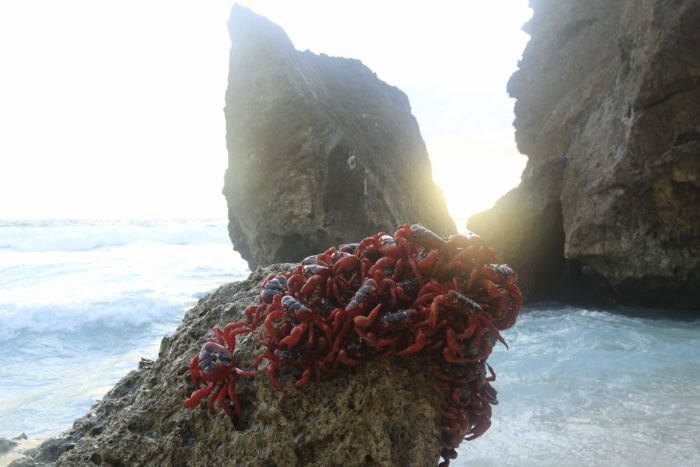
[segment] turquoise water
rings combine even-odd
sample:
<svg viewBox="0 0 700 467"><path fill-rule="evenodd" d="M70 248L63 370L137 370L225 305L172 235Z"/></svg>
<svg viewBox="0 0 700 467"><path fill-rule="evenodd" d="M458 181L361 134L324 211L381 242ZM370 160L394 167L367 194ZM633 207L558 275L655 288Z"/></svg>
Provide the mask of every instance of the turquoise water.
<svg viewBox="0 0 700 467"><path fill-rule="evenodd" d="M0 437L11 438L23 432L34 438L49 437L70 427L74 419L81 416L143 357L155 359L161 337L177 328L186 309L213 287L248 276L247 264L231 249L224 220L207 221L31 222L0 222L0 353L3 357L0 381ZM492 428L478 440L462 443L455 466L691 466L700 465L700 320L656 319L661 314L632 309L609 311L551 306L525 309L515 327L503 333L511 349L498 345L489 360L498 375L495 384L500 402L494 409Z"/></svg>
<svg viewBox="0 0 700 467"><path fill-rule="evenodd" d="M615 312L566 307L541 307L524 311L515 327L505 332L511 350L501 347L488 359L498 373L495 386L499 392L499 405L495 407L492 428L483 437L461 446L458 465L494 466L499 465L528 466L590 465L609 466L687 466L700 465L700 366L700 321L654 319L639 310L629 309Z"/></svg>
<svg viewBox="0 0 700 467"><path fill-rule="evenodd" d="M133 221L95 222L71 221L0 222L0 353L3 357L0 381L0 437L12 438L23 432L32 437L48 437L69 428L75 418L81 416L123 376L136 367L141 357L156 359L161 338L178 326L186 310L195 304L197 299L221 284L245 278L249 272L246 264L232 249L227 233L225 220L209 221Z"/></svg>

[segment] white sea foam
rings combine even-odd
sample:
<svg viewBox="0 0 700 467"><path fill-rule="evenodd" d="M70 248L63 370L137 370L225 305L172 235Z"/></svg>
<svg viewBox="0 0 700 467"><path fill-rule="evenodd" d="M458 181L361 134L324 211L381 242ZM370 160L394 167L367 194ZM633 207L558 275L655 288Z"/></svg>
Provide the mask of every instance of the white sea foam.
<svg viewBox="0 0 700 467"><path fill-rule="evenodd" d="M78 302L90 300L94 297L107 301L122 298L125 293L136 293L140 295L170 297L174 294L185 295L201 291L203 287L239 279L247 273L247 266L228 244L175 245L145 242L139 242L129 245L91 250L35 252L0 251L0 308L3 303L23 304Z"/></svg>
<svg viewBox="0 0 700 467"><path fill-rule="evenodd" d="M79 417L121 377L136 366L141 357L155 358L160 339L175 329L187 308L208 291L222 284L245 278L249 272L244 261L232 250L224 221L91 222L51 221L47 222L0 222L0 270L0 354L4 355L0 385L0 437L11 438L25 432L31 436L50 436L69 427L73 419Z"/></svg>
<svg viewBox="0 0 700 467"><path fill-rule="evenodd" d="M49 304L27 307L20 307L9 304L5 304L0 312L0 342L7 341L17 337L23 332L25 336L40 339L42 334L49 332L53 333L74 332L82 331L87 332L91 329L138 327L165 320L176 323L181 319L186 303L168 302L139 297L97 302Z"/></svg>
<svg viewBox="0 0 700 467"><path fill-rule="evenodd" d="M516 327L504 333L511 350L497 349L489 360L497 372L496 386L500 403L494 407L493 426L481 439L463 443L456 465L482 466L501 465L526 466L611 466L694 465L694 460L700 459L700 445L695 441L700 434L700 397L693 388L700 386L700 322L642 318L604 312L569 308L535 310L523 313Z"/></svg>
<svg viewBox="0 0 700 467"><path fill-rule="evenodd" d="M141 241L174 244L224 243L229 243L225 220L208 220L204 221L190 220L137 221L131 220L97 221L75 220L49 220L45 221L0 221L0 249L19 251L72 251L125 245Z"/></svg>
<svg viewBox="0 0 700 467"><path fill-rule="evenodd" d="M172 243L172 222L158 222L148 227L137 223L137 229L146 229L146 238L161 238L164 242L136 239L131 244L90 249L34 251L12 250L0 250L0 342L10 339L23 331L72 330L85 326L141 325L148 322L162 320L165 315L178 317L186 307L194 303L195 299L220 284L244 278L248 273L247 267L238 254L233 251L225 233L226 228L224 223L193 223L177 222L191 231L214 231L200 236L200 243ZM34 222L27 227L35 240L65 226L61 224L46 224L47 233L34 234L42 228ZM112 223L103 225L90 225L81 236L101 235ZM225 232L218 243L208 242L217 235L216 230ZM117 230L131 229L126 223L120 223ZM72 223L68 222L70 229L80 229ZM97 243L85 240L82 245Z"/></svg>

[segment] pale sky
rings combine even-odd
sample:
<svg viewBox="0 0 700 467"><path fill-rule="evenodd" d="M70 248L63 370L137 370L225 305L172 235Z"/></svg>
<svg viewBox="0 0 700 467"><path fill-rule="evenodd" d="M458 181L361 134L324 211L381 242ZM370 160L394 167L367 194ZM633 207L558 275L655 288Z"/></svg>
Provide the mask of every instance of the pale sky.
<svg viewBox="0 0 700 467"><path fill-rule="evenodd" d="M220 193L227 161L223 107L228 68L229 39L226 24L233 0L1 0L0 13L0 219L35 218L226 218L225 200ZM359 59L385 81L402 89L408 96L432 160L434 180L444 189L450 211L460 228L470 214L489 208L499 196L518 184L526 159L518 153L513 140L513 100L507 97L505 86L529 37L519 29L531 14L526 0L456 1L285 1L243 0L237 2L281 25L297 49Z"/></svg>

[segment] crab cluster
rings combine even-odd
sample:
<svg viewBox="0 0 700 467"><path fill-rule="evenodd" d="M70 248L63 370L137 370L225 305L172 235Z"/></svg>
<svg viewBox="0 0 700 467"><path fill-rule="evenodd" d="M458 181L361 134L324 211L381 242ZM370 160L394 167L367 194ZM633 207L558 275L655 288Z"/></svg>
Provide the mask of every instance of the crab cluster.
<svg viewBox="0 0 700 467"><path fill-rule="evenodd" d="M283 388L276 376L279 367L290 366L297 369L296 387L333 375L343 366L358 366L373 358L425 354L430 356L436 383L443 392L441 431L443 467L456 457L456 449L463 439L472 440L483 434L490 427L491 405L497 404L496 391L490 384L496 376L486 361L497 341L505 343L499 332L514 325L522 303L522 296L516 284L517 276L509 266L497 263L494 252L476 235L452 235L447 241L419 224L399 226L393 237L382 232L356 243L333 247L320 254L305 258L294 270L270 275L261 285L260 303L247 306L245 320L213 328L218 340L207 343L193 359L190 366L196 390L184 404L191 408L213 392L207 405L214 412L216 402L231 416L231 403L236 412L240 410L235 394L235 382L239 376L253 377L267 360L267 378L279 390ZM235 335L254 332L265 350L256 358L254 371L245 371L234 367ZM211 383L200 387L201 382Z"/></svg>

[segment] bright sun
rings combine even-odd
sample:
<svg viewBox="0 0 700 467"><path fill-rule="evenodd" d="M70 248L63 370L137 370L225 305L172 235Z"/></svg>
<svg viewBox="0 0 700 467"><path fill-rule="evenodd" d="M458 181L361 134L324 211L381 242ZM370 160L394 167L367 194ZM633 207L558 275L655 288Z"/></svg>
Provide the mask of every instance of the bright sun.
<svg viewBox="0 0 700 467"><path fill-rule="evenodd" d="M465 231L467 219L472 215L490 208L509 189L518 185L527 159L518 153L514 143L500 142L475 142L475 145L466 144L458 148L438 147L430 146L433 175L433 179L442 189L446 199L448 209L459 231Z"/></svg>

